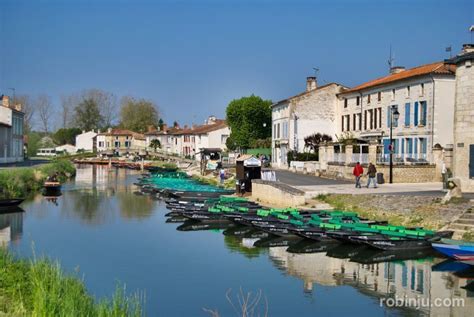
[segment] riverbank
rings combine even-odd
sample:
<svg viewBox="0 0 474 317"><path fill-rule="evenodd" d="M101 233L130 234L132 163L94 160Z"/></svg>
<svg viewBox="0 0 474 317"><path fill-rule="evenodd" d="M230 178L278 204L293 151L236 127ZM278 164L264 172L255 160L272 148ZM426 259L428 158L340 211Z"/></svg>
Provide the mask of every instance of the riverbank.
<svg viewBox="0 0 474 317"><path fill-rule="evenodd" d="M454 199L450 202L446 204L441 203L441 198L437 197L424 196L384 195L361 195L339 194L331 194L327 195L319 195L314 199L327 203L336 209L355 211L362 217L374 220L388 221L392 225L415 226L421 226L435 230L439 230L464 213L472 210L472 203L467 199Z"/></svg>
<svg viewBox="0 0 474 317"><path fill-rule="evenodd" d="M65 274L58 263L45 259L31 261L16 259L4 249L0 247L0 315L17 316L136 316L142 316L141 300L138 295L127 296L122 288L117 287L116 292L111 299L104 299L97 301L89 294L82 280L75 276Z"/></svg>
<svg viewBox="0 0 474 317"><path fill-rule="evenodd" d="M24 197L30 193L35 192L41 189L46 178L46 177L55 173L58 175L60 181L63 182L75 175L76 170L74 165L70 160L58 159L45 164L33 167L21 167L3 170L0 170L0 190L2 191L2 195L9 198Z"/></svg>

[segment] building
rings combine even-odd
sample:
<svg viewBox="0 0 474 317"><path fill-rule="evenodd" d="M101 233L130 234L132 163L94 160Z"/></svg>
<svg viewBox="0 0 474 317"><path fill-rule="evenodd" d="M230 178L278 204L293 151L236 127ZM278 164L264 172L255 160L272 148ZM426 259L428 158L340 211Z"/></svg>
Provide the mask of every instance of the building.
<svg viewBox="0 0 474 317"><path fill-rule="evenodd" d="M22 162L24 158L24 113L22 112L21 105L13 105L10 101L8 96L2 95L0 98L0 163Z"/></svg>
<svg viewBox="0 0 474 317"><path fill-rule="evenodd" d="M93 129L92 131L88 131L88 132L84 131L80 134L76 136L75 141L76 147L76 151L93 152L97 151L96 146L96 140L97 134Z"/></svg>
<svg viewBox="0 0 474 317"><path fill-rule="evenodd" d="M454 123L453 172L455 177L460 179L462 191L474 192L474 44L465 44L461 53L447 62L456 66L456 81L454 113Z"/></svg>
<svg viewBox="0 0 474 317"><path fill-rule="evenodd" d="M384 145L377 158L379 163L389 161L390 145L390 130L391 114L397 110L400 115L398 120L393 120L393 145L394 161L398 164L415 163L433 163L432 150L436 144L443 148L451 146L453 142L453 136L455 81L455 67L444 62L438 62L407 69L400 67L393 67L389 75L364 83L339 94L337 129L339 133L357 140L362 144L357 150L361 153L368 151L363 145L374 139Z"/></svg>
<svg viewBox="0 0 474 317"><path fill-rule="evenodd" d="M96 138L97 152L112 151L119 154L123 154L135 152L146 149L146 139L144 135L139 133L124 129L113 129L109 128L106 132L97 134Z"/></svg>
<svg viewBox="0 0 474 317"><path fill-rule="evenodd" d="M160 151L168 154L173 153L173 134L179 131L179 127L168 128L168 127L165 123L160 129L156 130L152 130L146 133L145 132L146 143L146 147L151 150L151 141L155 139L159 139L161 146Z"/></svg>
<svg viewBox="0 0 474 317"><path fill-rule="evenodd" d="M336 116L336 112L338 101L337 95L343 91L345 87L336 83L332 83L318 87L317 82L315 77L308 77L306 84L306 91L292 97L279 101L272 105L272 160L273 166L280 167L287 167L287 153L291 151L304 152L306 150L304 139L308 136L317 133L327 134L334 138L337 132Z"/></svg>

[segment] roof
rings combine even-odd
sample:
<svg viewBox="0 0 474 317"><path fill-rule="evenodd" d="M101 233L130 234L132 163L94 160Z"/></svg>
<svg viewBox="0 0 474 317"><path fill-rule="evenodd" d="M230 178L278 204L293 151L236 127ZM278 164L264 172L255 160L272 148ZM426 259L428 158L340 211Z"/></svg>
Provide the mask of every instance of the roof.
<svg viewBox="0 0 474 317"><path fill-rule="evenodd" d="M136 139L144 139L145 137L144 135L130 130L124 129L111 129L111 130L104 133L100 133L99 135L113 136L119 136L128 135L132 136Z"/></svg>
<svg viewBox="0 0 474 317"><path fill-rule="evenodd" d="M428 64L405 70L401 72L376 79L362 84L347 90L341 93L342 94L358 91L391 83L415 77L427 75L432 74L436 74L455 75L455 67L444 62L436 62L434 63Z"/></svg>
<svg viewBox="0 0 474 317"><path fill-rule="evenodd" d="M288 101L294 99L311 93L328 87L329 86L334 85L338 85L344 87L343 85L333 82L331 83L329 83L322 86L320 86L315 89L307 91L305 91L296 95L280 100L270 106L273 107L277 105Z"/></svg>
<svg viewBox="0 0 474 317"><path fill-rule="evenodd" d="M225 120L220 119L216 119L213 123L209 124L199 125L192 128L180 129L175 132L170 134L181 135L195 135L204 134L217 130L222 129L227 127L227 124Z"/></svg>
<svg viewBox="0 0 474 317"><path fill-rule="evenodd" d="M250 154L243 154L239 156L236 160L237 161L244 161L253 157L255 157L254 155Z"/></svg>

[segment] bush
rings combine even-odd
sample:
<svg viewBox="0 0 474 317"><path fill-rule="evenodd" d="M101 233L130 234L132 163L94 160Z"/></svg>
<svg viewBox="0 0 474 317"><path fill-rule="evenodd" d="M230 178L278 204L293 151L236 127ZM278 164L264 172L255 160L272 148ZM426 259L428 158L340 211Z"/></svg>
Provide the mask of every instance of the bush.
<svg viewBox="0 0 474 317"><path fill-rule="evenodd" d="M289 165L291 161L318 161L319 159L319 152L313 153L303 153L292 151L291 151L287 153L287 159L288 165Z"/></svg>

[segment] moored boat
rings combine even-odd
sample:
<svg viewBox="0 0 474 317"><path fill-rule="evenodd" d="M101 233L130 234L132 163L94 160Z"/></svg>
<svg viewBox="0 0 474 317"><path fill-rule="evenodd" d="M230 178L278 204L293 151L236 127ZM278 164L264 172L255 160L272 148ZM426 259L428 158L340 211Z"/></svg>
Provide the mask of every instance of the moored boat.
<svg viewBox="0 0 474 317"><path fill-rule="evenodd" d="M471 261L474 257L474 243L467 242L459 240L445 239L441 239L440 243L432 243L432 247L439 252L446 256L457 260L462 259L468 260L470 257Z"/></svg>

